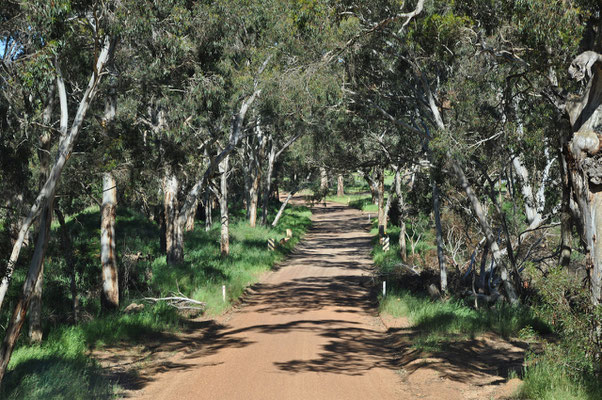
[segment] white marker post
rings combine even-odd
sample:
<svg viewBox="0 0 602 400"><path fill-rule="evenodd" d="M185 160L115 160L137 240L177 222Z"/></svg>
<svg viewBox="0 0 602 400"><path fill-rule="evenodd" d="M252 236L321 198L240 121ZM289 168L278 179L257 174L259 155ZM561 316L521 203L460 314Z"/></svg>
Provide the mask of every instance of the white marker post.
<svg viewBox="0 0 602 400"><path fill-rule="evenodd" d="M386 295L386 281L383 281L382 289L383 299Z"/></svg>
<svg viewBox="0 0 602 400"><path fill-rule="evenodd" d="M222 294L223 302L226 302L226 286L224 285L222 285Z"/></svg>

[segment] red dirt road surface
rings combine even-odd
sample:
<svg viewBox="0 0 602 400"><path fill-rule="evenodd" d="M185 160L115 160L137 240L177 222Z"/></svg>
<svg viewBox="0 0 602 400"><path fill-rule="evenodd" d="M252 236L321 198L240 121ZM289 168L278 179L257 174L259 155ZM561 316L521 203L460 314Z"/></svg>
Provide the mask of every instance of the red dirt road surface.
<svg viewBox="0 0 602 400"><path fill-rule="evenodd" d="M361 212L330 203L328 208L316 207L313 216L314 224L293 255L279 268L256 285L238 309L201 328L202 335L188 337L192 350L175 354L167 367L157 372L138 394L141 399L213 399L330 399L398 399L404 397L399 390L400 378L395 355L385 329L376 313L375 305L366 284L369 280L371 261L367 218Z"/></svg>
<svg viewBox="0 0 602 400"><path fill-rule="evenodd" d="M372 399L471 400L512 398L521 383L519 379L508 380L510 372L522 370L526 343L505 339L490 334L475 338L460 338L435 353L422 353L412 346L416 333L406 318L396 319L385 317L386 329L377 313L374 296L370 294L371 278L370 239L367 216L356 210L330 203L328 207L318 206L313 209L313 226L290 258L251 289L239 307L216 320L192 321L190 329L178 335L166 335L148 343L137 362L124 348L106 352L98 357L102 364L112 369L126 390L125 397L153 400L233 399L332 400ZM135 366L134 378L127 372L128 366Z"/></svg>

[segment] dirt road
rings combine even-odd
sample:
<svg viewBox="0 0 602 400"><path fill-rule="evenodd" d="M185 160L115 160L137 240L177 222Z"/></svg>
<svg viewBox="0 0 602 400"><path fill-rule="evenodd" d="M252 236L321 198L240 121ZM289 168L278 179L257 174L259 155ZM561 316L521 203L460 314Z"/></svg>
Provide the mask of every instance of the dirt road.
<svg viewBox="0 0 602 400"><path fill-rule="evenodd" d="M217 321L199 325L199 334L190 337L187 351L181 351L138 392L141 399L312 399L399 399L400 395L395 356L384 328L376 314L373 301L365 284L371 264L367 218L361 212L329 203L327 209L321 206L314 208L314 224L292 257L258 284L240 307Z"/></svg>

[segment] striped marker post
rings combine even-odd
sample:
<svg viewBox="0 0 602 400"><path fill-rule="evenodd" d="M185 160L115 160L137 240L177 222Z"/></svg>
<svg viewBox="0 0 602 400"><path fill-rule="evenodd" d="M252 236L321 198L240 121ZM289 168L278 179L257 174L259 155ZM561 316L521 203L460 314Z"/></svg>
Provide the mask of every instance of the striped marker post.
<svg viewBox="0 0 602 400"><path fill-rule="evenodd" d="M389 236L384 236L383 239L383 251L385 252L389 251L390 243L390 241Z"/></svg>
<svg viewBox="0 0 602 400"><path fill-rule="evenodd" d="M269 240L268 238L268 250L270 251L274 251L275 249L275 243L274 239L270 238Z"/></svg>

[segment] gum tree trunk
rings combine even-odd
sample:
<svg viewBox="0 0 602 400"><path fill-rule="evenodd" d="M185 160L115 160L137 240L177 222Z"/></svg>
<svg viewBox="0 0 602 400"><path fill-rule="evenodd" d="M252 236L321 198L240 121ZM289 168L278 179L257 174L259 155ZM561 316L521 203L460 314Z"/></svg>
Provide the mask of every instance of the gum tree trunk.
<svg viewBox="0 0 602 400"><path fill-rule="evenodd" d="M378 226L379 236L382 237L385 235L386 225L385 204L384 197L385 192L384 181L384 173L383 169L379 167L376 174L377 189L378 203Z"/></svg>
<svg viewBox="0 0 602 400"><path fill-rule="evenodd" d="M223 161L219 164L220 180L220 194L219 198L220 210L220 222L221 226L220 241L220 250L223 257L229 255L229 224L228 201L228 185L227 178L229 166L229 156L226 156Z"/></svg>
<svg viewBox="0 0 602 400"><path fill-rule="evenodd" d="M345 195L344 188L344 178L342 174L339 174L337 178L337 195L338 197L342 197Z"/></svg>
<svg viewBox="0 0 602 400"><path fill-rule="evenodd" d="M320 190L322 195L326 196L328 191L329 184L328 179L328 175L325 167L320 167Z"/></svg>
<svg viewBox="0 0 602 400"><path fill-rule="evenodd" d="M64 126L66 130L62 133L59 145L59 152L56 160L43 187L39 192L27 216L22 222L17 239L14 244L7 266L6 272L0 283L0 309L3 303L14 269L19 257L24 241L31 226L42 210L45 204L50 204L63 169L72 151L80 131L81 126L90 105L96 94L98 85L105 66L109 59L113 45L112 39L106 37L96 60L94 71L91 76L87 87L81 99L74 119L68 133L67 128L68 120L67 99L64 82L57 65L57 89L59 93L61 112L61 131ZM4 371L0 370L0 381Z"/></svg>
<svg viewBox="0 0 602 400"><path fill-rule="evenodd" d="M209 190L208 192L207 190L205 197L204 208L205 206L205 231L207 232L210 230L213 223L212 218L212 201Z"/></svg>
<svg viewBox="0 0 602 400"><path fill-rule="evenodd" d="M397 201L399 218L400 234L399 238L400 256L403 262L407 261L406 227L405 220L405 206L404 199L401 186L401 176L398 168L396 172L395 179L395 192L397 197L398 203Z"/></svg>
<svg viewBox="0 0 602 400"><path fill-rule="evenodd" d="M0 351L0 383L5 373L13 350L25 320L37 281L42 273L43 263L49 237L52 216L52 212L54 193L52 192L49 198L49 203L43 207L40 219L40 228L30 266L23 288L22 293L16 305L11 317Z"/></svg>
<svg viewBox="0 0 602 400"><path fill-rule="evenodd" d="M43 273L44 267L42 263L40 275L34 289L33 297L31 301L29 317L29 338L32 343L41 343L43 334L41 321L42 309ZM49 132L45 131L40 136L39 140L40 144L40 148L38 152L38 158L40 163L39 190L43 187L44 183L48 177L50 165L50 159L49 155L51 144L51 136ZM49 126L50 124L55 101L55 91L54 87L50 91L48 103L43 114L43 121L44 125Z"/></svg>
<svg viewBox="0 0 602 400"><path fill-rule="evenodd" d="M458 161L451 157L449 153L452 167L454 173L471 204L471 208L477 219L481 228L485 235L494 260L500 271L500 277L509 300L513 304L518 304L519 298L509 273L502 253L487 219L484 209L469 183L461 166Z"/></svg>
<svg viewBox="0 0 602 400"><path fill-rule="evenodd" d="M443 251L444 247L441 221L440 214L440 198L438 185L435 177L432 176L432 187L433 207L435 223L436 233L437 252L440 271L440 288L442 293L447 293L447 270L444 252Z"/></svg>
<svg viewBox="0 0 602 400"><path fill-rule="evenodd" d="M495 236L487 219L487 215L480 201L471 186L464 172L462 165L455 158L449 149L446 155L450 162L453 172L471 204L471 208L478 221L481 228L485 235L496 264L500 271L500 276L506 293L511 304L515 305L519 303L519 298L516 289L509 273L502 253L497 243ZM428 105L438 129L445 132L446 128L430 88L426 80L422 80Z"/></svg>
<svg viewBox="0 0 602 400"><path fill-rule="evenodd" d="M179 223L178 216L178 203L177 196L179 183L177 177L171 170L171 168L167 167L163 181L164 209L165 232L166 255L168 264L174 264L180 262L183 258L182 227Z"/></svg>
<svg viewBox="0 0 602 400"><path fill-rule="evenodd" d="M187 215L185 229L188 232L194 230L195 219L196 215L196 211L198 208L198 199L193 205L193 211Z"/></svg>
<svg viewBox="0 0 602 400"><path fill-rule="evenodd" d="M249 200L248 213L249 223L251 227L255 227L257 220L257 212L259 196L259 188L261 180L261 174L262 170L261 165L261 161L264 156L266 145L266 141L260 125L260 119L258 118L255 125L255 130L257 141L256 145L251 152L251 161L249 170L251 179L250 185L248 189L248 196Z"/></svg>
<svg viewBox="0 0 602 400"><path fill-rule="evenodd" d="M116 182L111 172L105 172L103 175L103 198L101 212L101 255L102 277L103 286L101 296L101 302L102 308L106 311L119 309L118 273L115 246L115 228L117 195Z"/></svg>
<svg viewBox="0 0 602 400"><path fill-rule="evenodd" d="M599 158L595 157L599 152L602 135L602 121L602 55L589 51L577 56L570 67L569 72L573 78L580 80L587 76L591 76L583 97L567 103L566 107L570 121L573 135L566 149L567 155L568 175L571 186L571 194L578 207L580 216L579 224L583 241L586 245L587 257L592 302L595 306L602 304L602 239L602 205L602 164ZM598 323L597 332L598 336L602 339L602 327Z"/></svg>
<svg viewBox="0 0 602 400"><path fill-rule="evenodd" d="M245 99L242 103L239 111L233 117L232 125L229 140L226 146L215 158L211 159L207 168L202 176L188 193L180 211L178 217L180 221L179 225L183 227L193 210L194 205L196 204L207 184L213 175L216 167L237 147L241 137L244 119L249 108L254 101L261 93L261 89L256 89L253 94Z"/></svg>

